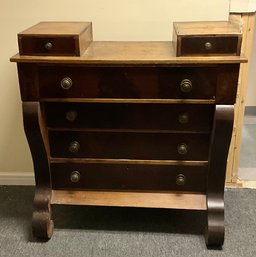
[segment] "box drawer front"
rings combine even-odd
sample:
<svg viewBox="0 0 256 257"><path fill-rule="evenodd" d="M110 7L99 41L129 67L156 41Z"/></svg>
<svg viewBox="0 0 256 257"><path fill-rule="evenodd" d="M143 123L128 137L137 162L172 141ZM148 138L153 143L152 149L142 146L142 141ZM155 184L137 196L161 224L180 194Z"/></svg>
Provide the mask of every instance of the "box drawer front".
<svg viewBox="0 0 256 257"><path fill-rule="evenodd" d="M101 189L124 190L164 190L187 191L192 191L205 192L206 188L207 166L187 166L155 165L113 164L97 164L55 163L51 165L51 172L52 184L54 189L75 189L79 188L84 189Z"/></svg>
<svg viewBox="0 0 256 257"><path fill-rule="evenodd" d="M197 54L206 55L240 55L240 48L241 44L240 39L238 36L219 36L221 37L215 36L194 36L192 37L181 37L180 42L180 56L199 55Z"/></svg>
<svg viewBox="0 0 256 257"><path fill-rule="evenodd" d="M39 69L39 85L41 98L107 98L130 99L215 99L215 94L218 72L218 67L171 67L173 68L155 67L79 67L41 66Z"/></svg>
<svg viewBox="0 0 256 257"><path fill-rule="evenodd" d="M20 36L19 39L19 48L20 54L25 55L49 55L68 56L66 55L75 56L79 56L79 52L77 39L73 36L50 37L44 36L40 37L32 36Z"/></svg>
<svg viewBox="0 0 256 257"><path fill-rule="evenodd" d="M213 105L189 104L142 104L92 103L44 103L47 125L47 126L53 128L63 127L66 128L76 128L123 129L132 129L165 130L200 131L210 131L213 119L214 107Z"/></svg>
<svg viewBox="0 0 256 257"><path fill-rule="evenodd" d="M50 148L51 156L56 157L81 158L96 158L119 159L136 159L149 160L153 159L160 160L169 160L173 159L178 160L208 160L209 134L199 134L193 133L189 134L185 133L161 133L123 132L95 131L91 132L69 131L49 131Z"/></svg>

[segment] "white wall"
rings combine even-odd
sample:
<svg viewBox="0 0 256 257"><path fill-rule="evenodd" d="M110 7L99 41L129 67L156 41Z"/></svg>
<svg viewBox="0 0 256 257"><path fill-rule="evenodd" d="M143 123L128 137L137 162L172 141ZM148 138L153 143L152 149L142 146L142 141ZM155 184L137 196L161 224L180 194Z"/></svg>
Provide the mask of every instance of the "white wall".
<svg viewBox="0 0 256 257"><path fill-rule="evenodd" d="M61 20L66 21L70 20L85 21L92 21L94 30L94 40L171 40L172 21L215 20L227 20L229 11L229 0L216 0L212 1L200 0L181 0L177 1L163 0L154 1L152 0L84 0L14 0L0 0L0 29L1 33L0 62L0 175L2 171L8 174L19 172L32 172L33 168L29 151L23 131L22 122L21 104L18 85L16 65L9 62L9 58L17 52L17 33L34 24L40 21L53 20Z"/></svg>

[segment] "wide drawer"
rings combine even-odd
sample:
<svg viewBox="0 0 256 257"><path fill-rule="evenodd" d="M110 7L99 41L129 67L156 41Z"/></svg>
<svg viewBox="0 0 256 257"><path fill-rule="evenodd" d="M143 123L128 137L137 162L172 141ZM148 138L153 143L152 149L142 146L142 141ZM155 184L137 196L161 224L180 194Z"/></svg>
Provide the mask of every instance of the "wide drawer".
<svg viewBox="0 0 256 257"><path fill-rule="evenodd" d="M214 109L214 105L188 104L148 104L98 103L51 103L49 102L44 104L47 126L53 128L92 128L115 129L131 129L164 130L200 131L211 131Z"/></svg>
<svg viewBox="0 0 256 257"><path fill-rule="evenodd" d="M207 166L187 166L157 165L105 164L100 164L92 163L88 164L70 163L53 163L51 166L51 171L52 187L55 189L70 189L74 188L89 189L101 189L124 190L164 190L187 191L192 191L205 192L206 188Z"/></svg>
<svg viewBox="0 0 256 257"><path fill-rule="evenodd" d="M18 66L21 95L23 101L55 101L55 99L63 100L67 98L79 98L79 101L109 102L114 101L139 102L141 98L143 102L150 102L150 99L159 102L163 99L168 100L191 100L196 101L201 99L219 104L233 104L235 103L239 69L239 64L225 64L206 66L197 65L189 66L185 65L164 67L147 67L143 66L125 67L98 67L66 65L38 65L27 63L19 63Z"/></svg>
<svg viewBox="0 0 256 257"><path fill-rule="evenodd" d="M217 82L218 73L219 71L217 67L173 67L169 68L161 67L83 67L66 66L64 67L58 66L40 66L38 70L40 94L41 98L108 98L131 99L214 99Z"/></svg>
<svg viewBox="0 0 256 257"><path fill-rule="evenodd" d="M85 158L96 158L119 159L123 159L168 160L172 159L179 160L208 160L209 134L183 133L164 133L142 132L123 132L101 131L55 131L49 130L50 152L52 157Z"/></svg>

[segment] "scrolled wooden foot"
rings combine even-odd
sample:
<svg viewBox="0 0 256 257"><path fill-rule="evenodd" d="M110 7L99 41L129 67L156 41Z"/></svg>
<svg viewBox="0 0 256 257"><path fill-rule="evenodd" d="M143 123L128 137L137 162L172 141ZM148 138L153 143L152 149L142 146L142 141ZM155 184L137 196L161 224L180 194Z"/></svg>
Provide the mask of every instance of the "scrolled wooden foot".
<svg viewBox="0 0 256 257"><path fill-rule="evenodd" d="M32 232L34 236L40 239L46 240L50 239L53 233L54 225L53 221L51 219L51 208L50 204L51 190L46 188L39 188L41 189L36 189L34 201L34 210L32 218Z"/></svg>
<svg viewBox="0 0 256 257"><path fill-rule="evenodd" d="M206 244L208 248L221 248L224 242L225 233L224 220L224 200L220 198L211 196L208 196L207 202L208 208L208 213L206 230L205 237Z"/></svg>

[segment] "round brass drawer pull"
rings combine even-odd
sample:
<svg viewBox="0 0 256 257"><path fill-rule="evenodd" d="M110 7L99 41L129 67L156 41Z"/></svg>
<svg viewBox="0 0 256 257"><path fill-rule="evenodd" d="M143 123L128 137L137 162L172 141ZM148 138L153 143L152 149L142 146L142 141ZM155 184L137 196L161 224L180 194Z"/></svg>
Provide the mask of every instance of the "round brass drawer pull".
<svg viewBox="0 0 256 257"><path fill-rule="evenodd" d="M180 84L180 89L183 93L187 93L191 92L192 88L193 88L191 80L187 79L183 79Z"/></svg>
<svg viewBox="0 0 256 257"><path fill-rule="evenodd" d="M77 111L73 110L71 110L67 112L66 115L66 119L70 122L71 122L75 121L78 115Z"/></svg>
<svg viewBox="0 0 256 257"><path fill-rule="evenodd" d="M184 124L189 122L189 117L188 113L184 112L185 113L181 113L178 118L179 123Z"/></svg>
<svg viewBox="0 0 256 257"><path fill-rule="evenodd" d="M178 152L180 155L184 155L187 154L188 150L188 148L187 144L183 143L180 143L178 146Z"/></svg>
<svg viewBox="0 0 256 257"><path fill-rule="evenodd" d="M77 153L79 151L80 145L77 141L74 141L70 143L69 147L69 151L72 153Z"/></svg>
<svg viewBox="0 0 256 257"><path fill-rule="evenodd" d="M206 42L205 45L205 49L207 50L211 50L212 48L212 43L208 42Z"/></svg>
<svg viewBox="0 0 256 257"><path fill-rule="evenodd" d="M176 177L176 183L178 186L182 186L185 185L186 181L186 177L182 174L178 174Z"/></svg>
<svg viewBox="0 0 256 257"><path fill-rule="evenodd" d="M80 173L78 171L74 171L70 174L70 178L71 182L76 183L80 180Z"/></svg>
<svg viewBox="0 0 256 257"><path fill-rule="evenodd" d="M45 45L45 49L47 50L51 50L53 46L51 42L47 42Z"/></svg>
<svg viewBox="0 0 256 257"><path fill-rule="evenodd" d="M71 88L73 83L71 78L70 77L66 77L62 79L60 83L60 84L63 89L67 90Z"/></svg>

